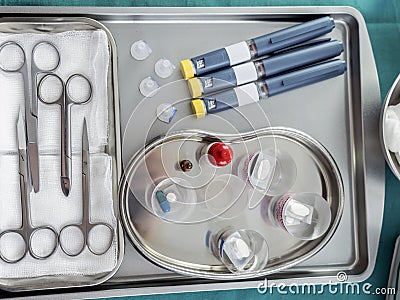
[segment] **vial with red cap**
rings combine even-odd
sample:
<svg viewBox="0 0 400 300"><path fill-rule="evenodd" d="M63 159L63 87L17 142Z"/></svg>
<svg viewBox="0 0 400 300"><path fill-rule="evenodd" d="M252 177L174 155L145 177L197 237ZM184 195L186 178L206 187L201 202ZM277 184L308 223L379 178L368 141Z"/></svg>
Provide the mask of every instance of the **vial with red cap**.
<svg viewBox="0 0 400 300"><path fill-rule="evenodd" d="M233 152L230 146L222 142L215 142L210 144L210 145L206 147L204 153L207 159L206 159L208 163L215 167L224 167L228 165L232 162L233 156Z"/></svg>

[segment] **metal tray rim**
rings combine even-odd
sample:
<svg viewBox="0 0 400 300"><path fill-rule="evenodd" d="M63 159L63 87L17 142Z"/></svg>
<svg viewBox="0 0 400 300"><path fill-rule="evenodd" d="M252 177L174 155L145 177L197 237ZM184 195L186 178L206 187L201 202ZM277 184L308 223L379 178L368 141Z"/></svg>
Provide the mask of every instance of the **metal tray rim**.
<svg viewBox="0 0 400 300"><path fill-rule="evenodd" d="M400 180L400 170L396 166L396 162L393 158L393 154L388 150L384 137L384 133L385 129L384 122L386 115L387 109L393 99L392 98L395 91L395 90L400 88L400 74L399 74L388 92L384 101L382 108L380 120L380 138L383 152L386 160L391 170L398 180Z"/></svg>

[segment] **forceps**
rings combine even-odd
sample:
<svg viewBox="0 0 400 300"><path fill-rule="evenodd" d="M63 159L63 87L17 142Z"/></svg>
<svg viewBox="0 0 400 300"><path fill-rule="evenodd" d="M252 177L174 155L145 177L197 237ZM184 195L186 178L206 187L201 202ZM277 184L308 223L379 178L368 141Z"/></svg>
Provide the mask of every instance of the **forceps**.
<svg viewBox="0 0 400 300"><path fill-rule="evenodd" d="M9 73L20 73L23 79L25 106L25 122L27 145L28 169L29 171L28 176L35 192L39 191L40 178L39 177L39 164L38 141L38 109L36 83L37 75L42 72L48 72L53 71L58 68L60 61L60 57L59 52L55 46L48 42L41 42L36 44L32 51L30 74L29 74L26 54L21 45L15 42L11 41L5 43L0 46L0 69ZM40 53L46 60L39 61ZM31 86L31 93L28 92Z"/></svg>
<svg viewBox="0 0 400 300"><path fill-rule="evenodd" d="M58 75L52 73L48 73L39 81L38 88L38 97L41 102L45 104L56 104L60 106L61 112L61 173L60 178L62 190L65 196L68 196L71 188L72 149L71 148L71 109L72 105L82 105L87 103L91 100L92 92L92 87L90 82L83 74L75 74L69 77L65 83Z"/></svg>
<svg viewBox="0 0 400 300"><path fill-rule="evenodd" d="M12 256L4 253L6 251L0 251L0 258L7 263L15 263L23 259L28 253L35 259L45 259L51 256L56 250L58 243L58 236L56 230L49 226L34 227L32 224L29 204L31 187L28 178L26 154L26 138L24 132L24 126L20 117L17 127L19 148L18 152L19 158L19 178L20 194L22 217L22 224L19 229L7 230L0 233L0 241L7 238L7 236L12 237L14 234L14 240L17 244L22 241L25 248ZM47 233L49 243L45 245L43 243L43 235ZM46 245L45 249L37 249L35 250L32 244L42 247ZM49 239L48 233L53 237ZM20 240L17 242L16 237Z"/></svg>
<svg viewBox="0 0 400 300"><path fill-rule="evenodd" d="M90 182L90 159L88 133L86 121L84 118L82 138L82 205L83 209L81 222L76 224L68 225L64 226L60 231L59 242L62 250L69 256L77 256L87 247L92 254L101 255L105 253L110 249L114 235L114 230L109 224L102 222L91 223L90 218L90 188L89 190ZM106 227L111 235L108 242L103 249L96 249L91 245L89 237L91 232L95 228L101 226ZM82 235L83 239L82 245L76 249L70 250L68 245L63 244L63 235L68 235L67 231L74 228L79 230Z"/></svg>

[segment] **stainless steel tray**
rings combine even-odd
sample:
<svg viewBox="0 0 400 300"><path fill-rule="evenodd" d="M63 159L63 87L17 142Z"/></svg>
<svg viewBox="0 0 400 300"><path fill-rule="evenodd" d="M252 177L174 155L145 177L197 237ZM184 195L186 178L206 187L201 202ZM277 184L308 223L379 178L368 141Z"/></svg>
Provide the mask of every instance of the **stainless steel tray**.
<svg viewBox="0 0 400 300"><path fill-rule="evenodd" d="M122 261L124 252L124 238L121 223L119 219L118 190L118 182L121 176L120 137L120 127L114 125L119 123L119 112L117 106L118 93L116 67L116 47L112 36L105 26L92 19L79 17L64 18L62 19L49 17L45 18L36 18L32 17L28 18L8 17L3 16L0 20L0 32L12 34L25 33L58 33L71 30L103 30L108 36L110 52L110 60L108 74L108 83L109 87L108 91L109 135L108 144L103 151L112 157L112 181L114 204L114 213L117 220L116 236L117 240L117 261L111 272L101 272L94 275L80 276L73 276L53 275L36 277L16 278L0 278L0 288L11 291L36 290L95 285L105 281L113 276L118 269Z"/></svg>
<svg viewBox="0 0 400 300"><path fill-rule="evenodd" d="M263 276L292 267L312 256L325 246L334 233L340 221L344 203L342 180L335 163L323 146L308 136L293 129L272 127L244 134L226 135L197 131L183 131L169 134L150 143L136 154L126 169L125 178L121 185L121 207L126 233L143 254L151 260L171 270L182 274L212 279L235 280ZM297 177L293 187L285 187L286 192L313 192L321 195L330 203L332 218L328 231L319 239L312 241L302 241L292 237L268 223L266 212L268 203L267 198L253 190L242 189L243 197L231 200L234 204L223 210L214 212L207 209L207 203L200 199L183 207L180 216L185 215L185 219L172 219L165 215L166 220L160 218L147 201L159 178L174 178L191 184L191 191L203 200L202 189L203 180L198 180L201 173L193 167L194 176L175 169L177 162L184 157L195 163L198 150L205 147L214 140L220 140L231 146L234 154L233 167L227 167L204 176L204 183L209 186L217 176L229 174L238 175L238 161L246 158L249 154L268 149L287 152L297 164ZM265 237L269 248L269 257L267 266L263 269L242 274L233 274L211 255L205 244L206 231L217 225L256 230Z"/></svg>
<svg viewBox="0 0 400 300"><path fill-rule="evenodd" d="M271 126L291 127L305 132L323 144L335 160L343 178L345 201L342 219L336 232L327 245L316 255L291 269L268 276L269 283L326 283L337 280L335 275L340 271L347 272L349 281L362 281L369 277L374 268L383 214L384 200L384 162L377 137L380 103L379 85L372 51L365 23L362 16L357 10L347 7L283 7L197 8L60 8L4 7L1 16L87 16L100 22L109 29L115 40L118 51L118 81L120 97L121 129L125 130L132 112L142 98L137 89L138 81L151 74L155 60L164 55L176 63L182 59L234 42L287 26L295 22L326 15L333 17L337 25L331 36L344 42L345 50L343 57L348 63L348 70L343 78L312 86L272 98L260 104L268 113ZM49 293L1 294L5 297L27 296L53 299L61 292L60 298L86 298L158 293L257 287L261 280L246 280L226 282L187 278L158 267L146 260L128 242L123 262L117 274L105 284L89 289L56 290ZM132 59L129 52L131 44L138 39L146 39L153 49L152 56L141 65ZM137 147L129 147L129 143L134 143L136 135L124 139L127 151L122 152L124 161L128 161L145 141L139 141ZM162 134L166 127L161 126L152 132L152 138ZM243 110L250 114L260 109L251 106ZM183 108L179 114L189 114L189 108ZM238 124L244 132L249 130L244 124ZM194 119L192 128L198 127L198 122ZM181 76L176 72L173 79L177 79ZM138 127L136 133L140 134L143 130ZM161 85L167 81L160 80Z"/></svg>

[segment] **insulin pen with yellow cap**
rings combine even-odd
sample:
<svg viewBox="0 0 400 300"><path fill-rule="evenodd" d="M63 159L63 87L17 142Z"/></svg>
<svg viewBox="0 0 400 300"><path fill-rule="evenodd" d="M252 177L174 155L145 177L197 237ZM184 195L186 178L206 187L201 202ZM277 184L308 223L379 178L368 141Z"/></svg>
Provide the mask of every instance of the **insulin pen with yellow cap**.
<svg viewBox="0 0 400 300"><path fill-rule="evenodd" d="M191 95L194 98L207 94L214 93L218 91L249 83L265 77L270 77L274 75L321 61L338 56L344 50L342 42L336 41L327 41L319 44L277 55L271 56L261 60L245 63L229 68L210 73L201 77L192 78L188 80L188 84Z"/></svg>
<svg viewBox="0 0 400 300"><path fill-rule="evenodd" d="M341 75L346 71L346 62L337 59L281 75L263 80L257 81L244 85L222 92L214 94L208 97L195 99L191 101L193 111L199 119L207 114L217 113L234 107L238 107L257 102L261 99L265 99L271 96L302 87L328 79Z"/></svg>
<svg viewBox="0 0 400 300"><path fill-rule="evenodd" d="M195 76L199 76L216 70L245 62L303 42L317 37L332 31L335 26L333 19L329 17L324 17L310 21L261 36L245 41L201 55L180 62L182 74L186 80Z"/></svg>

